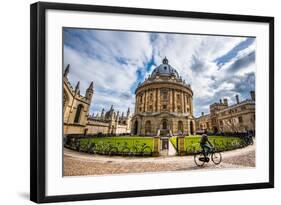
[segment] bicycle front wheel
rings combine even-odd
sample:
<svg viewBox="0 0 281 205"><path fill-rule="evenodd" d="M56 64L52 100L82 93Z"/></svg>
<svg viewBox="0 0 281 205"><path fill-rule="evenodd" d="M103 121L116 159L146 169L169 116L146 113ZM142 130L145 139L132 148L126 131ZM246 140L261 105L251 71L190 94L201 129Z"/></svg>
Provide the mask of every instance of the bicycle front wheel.
<svg viewBox="0 0 281 205"><path fill-rule="evenodd" d="M148 145L146 148L145 146L143 150L142 151L142 155L145 156L151 156L152 154L152 150Z"/></svg>
<svg viewBox="0 0 281 205"><path fill-rule="evenodd" d="M90 153L95 153L95 144L90 144L87 149L87 152Z"/></svg>
<svg viewBox="0 0 281 205"><path fill-rule="evenodd" d="M133 157L134 156L138 155L138 151L137 148L132 148L130 151L129 156Z"/></svg>
<svg viewBox="0 0 281 205"><path fill-rule="evenodd" d="M214 164L217 165L221 163L222 159L221 153L219 152L214 152L213 154L212 152L211 158Z"/></svg>
<svg viewBox="0 0 281 205"><path fill-rule="evenodd" d="M195 154L194 157L194 161L197 166L202 167L203 166L205 162L205 158L203 153L197 153L199 154Z"/></svg>

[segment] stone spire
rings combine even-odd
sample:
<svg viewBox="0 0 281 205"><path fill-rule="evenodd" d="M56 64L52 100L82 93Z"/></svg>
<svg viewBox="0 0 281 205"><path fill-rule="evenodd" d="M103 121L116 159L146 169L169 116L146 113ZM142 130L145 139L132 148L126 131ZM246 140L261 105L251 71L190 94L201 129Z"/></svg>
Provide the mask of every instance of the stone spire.
<svg viewBox="0 0 281 205"><path fill-rule="evenodd" d="M255 91L250 91L251 99L251 100L255 101Z"/></svg>
<svg viewBox="0 0 281 205"><path fill-rule="evenodd" d="M81 94L80 93L80 87L79 89L80 85L80 82L78 81L75 87L75 93Z"/></svg>
<svg viewBox="0 0 281 205"><path fill-rule="evenodd" d="M90 102L92 100L93 92L94 94L93 85L93 81L92 81L86 91L86 97Z"/></svg>
<svg viewBox="0 0 281 205"><path fill-rule="evenodd" d="M69 73L70 65L71 64L68 64L65 69L64 71L64 75L62 76L67 77L68 73Z"/></svg>
<svg viewBox="0 0 281 205"><path fill-rule="evenodd" d="M235 95L236 101L236 103L239 104L240 103L238 94Z"/></svg>
<svg viewBox="0 0 281 205"><path fill-rule="evenodd" d="M101 118L104 118L105 110L103 107L101 114Z"/></svg>
<svg viewBox="0 0 281 205"><path fill-rule="evenodd" d="M93 91L93 82L92 80L88 88L88 89L92 89Z"/></svg>
<svg viewBox="0 0 281 205"><path fill-rule="evenodd" d="M128 106L127 115L125 116L129 117L130 113L130 108Z"/></svg>
<svg viewBox="0 0 281 205"><path fill-rule="evenodd" d="M107 115L111 117L109 118L115 118L116 113L114 111L113 105L111 105L110 109L107 113L109 114Z"/></svg>

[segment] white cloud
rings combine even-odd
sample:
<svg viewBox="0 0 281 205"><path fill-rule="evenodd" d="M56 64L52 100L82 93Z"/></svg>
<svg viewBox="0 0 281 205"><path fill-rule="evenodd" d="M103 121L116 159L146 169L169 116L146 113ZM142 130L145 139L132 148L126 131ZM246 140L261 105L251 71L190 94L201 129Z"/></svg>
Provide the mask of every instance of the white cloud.
<svg viewBox="0 0 281 205"><path fill-rule="evenodd" d="M149 43L149 35L142 33L135 33L133 36L125 32L117 35L116 33L101 31L97 32L83 31L83 37L84 41L81 41L81 38L71 36L71 46L65 45L64 48L64 60L65 66L70 63L71 67L69 78L74 87L76 82L80 80L80 89L83 94L92 80L94 83L94 88L98 90L94 95L93 99L92 110L97 110L103 105L104 107L108 107L113 104L124 112L130 106L133 110L133 96L128 99L124 99L124 95L121 93L130 93L131 86L137 81L136 71L144 67L145 63L149 60L151 56L152 48Z"/></svg>

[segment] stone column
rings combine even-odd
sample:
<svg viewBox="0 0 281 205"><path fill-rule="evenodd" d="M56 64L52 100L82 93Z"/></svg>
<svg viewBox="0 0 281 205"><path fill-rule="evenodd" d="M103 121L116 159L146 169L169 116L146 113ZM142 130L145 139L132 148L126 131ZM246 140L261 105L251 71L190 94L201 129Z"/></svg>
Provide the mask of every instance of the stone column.
<svg viewBox="0 0 281 205"><path fill-rule="evenodd" d="M190 113L193 117L193 100L191 96L189 99Z"/></svg>
<svg viewBox="0 0 281 205"><path fill-rule="evenodd" d="M185 105L188 106L188 107L189 112L188 110L189 114L191 113L190 108L191 110L190 105L190 98L188 94L186 97L187 104ZM187 109L187 108L186 107L186 109Z"/></svg>
<svg viewBox="0 0 281 205"><path fill-rule="evenodd" d="M156 137L154 137L153 142L153 151L152 155L155 156L159 156L160 150L160 137L158 136Z"/></svg>
<svg viewBox="0 0 281 205"><path fill-rule="evenodd" d="M145 110L148 111L149 95L149 93L150 92L146 91L146 97L145 106Z"/></svg>
<svg viewBox="0 0 281 205"><path fill-rule="evenodd" d="M139 112L138 111L138 103L139 97L140 96L136 95L135 102L135 113Z"/></svg>
<svg viewBox="0 0 281 205"><path fill-rule="evenodd" d="M173 112L173 94L171 88L169 91L169 112Z"/></svg>
<svg viewBox="0 0 281 205"><path fill-rule="evenodd" d="M146 112L146 91L144 91L144 98L143 102L144 100L143 105L143 112Z"/></svg>
<svg viewBox="0 0 281 205"><path fill-rule="evenodd" d="M185 112L187 113L188 99L188 95L186 93L185 98Z"/></svg>
<svg viewBox="0 0 281 205"><path fill-rule="evenodd" d="M184 113L187 113L186 104L186 94L184 94Z"/></svg>
<svg viewBox="0 0 281 205"><path fill-rule="evenodd" d="M156 88L155 95L156 93L155 102L155 111L158 112L158 88Z"/></svg>
<svg viewBox="0 0 281 205"><path fill-rule="evenodd" d="M153 97L152 108L152 112L156 112L156 90L153 90L152 94L153 92Z"/></svg>
<svg viewBox="0 0 281 205"><path fill-rule="evenodd" d="M174 105L175 101L175 91L176 90L172 89L172 111L175 112L175 103Z"/></svg>
<svg viewBox="0 0 281 205"><path fill-rule="evenodd" d="M160 112L161 111L160 106L160 89L157 89L157 111Z"/></svg>
<svg viewBox="0 0 281 205"><path fill-rule="evenodd" d="M174 90L174 112L177 112L177 101L176 90Z"/></svg>
<svg viewBox="0 0 281 205"><path fill-rule="evenodd" d="M176 151L178 151L178 155L181 156L185 155L185 148L184 143L185 145L185 140L184 136L178 136L177 139L177 146L178 150Z"/></svg>
<svg viewBox="0 0 281 205"><path fill-rule="evenodd" d="M181 110L183 114L184 112L184 94L185 93L181 92Z"/></svg>

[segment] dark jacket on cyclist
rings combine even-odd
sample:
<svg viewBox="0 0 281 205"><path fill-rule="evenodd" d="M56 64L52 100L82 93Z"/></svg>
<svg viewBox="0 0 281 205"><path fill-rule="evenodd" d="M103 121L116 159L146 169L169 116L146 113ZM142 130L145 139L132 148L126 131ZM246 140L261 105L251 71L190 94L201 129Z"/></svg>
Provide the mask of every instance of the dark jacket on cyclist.
<svg viewBox="0 0 281 205"><path fill-rule="evenodd" d="M207 143L211 145L212 145L208 138L207 134L203 134L201 137L200 144L201 146L207 144Z"/></svg>
<svg viewBox="0 0 281 205"><path fill-rule="evenodd" d="M210 152L212 146L213 147L212 143L209 141L209 140L207 134L204 134L201 136L200 145L204 152L203 151L205 159L207 158L207 153Z"/></svg>

